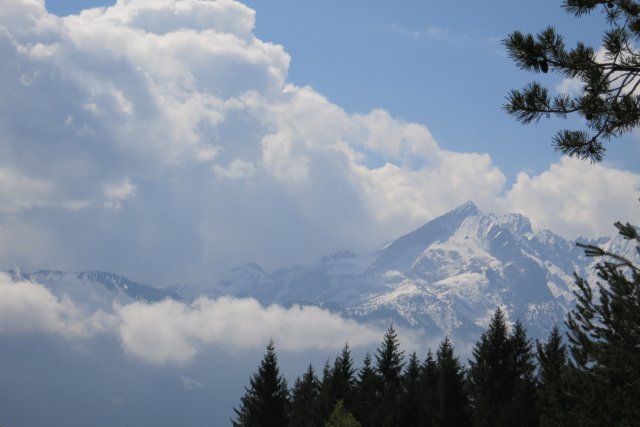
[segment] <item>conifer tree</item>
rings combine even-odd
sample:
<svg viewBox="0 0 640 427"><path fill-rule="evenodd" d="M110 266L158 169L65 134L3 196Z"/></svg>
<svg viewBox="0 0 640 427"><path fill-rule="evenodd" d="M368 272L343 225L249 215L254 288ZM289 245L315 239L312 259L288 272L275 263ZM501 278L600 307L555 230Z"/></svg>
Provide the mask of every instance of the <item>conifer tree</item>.
<svg viewBox="0 0 640 427"><path fill-rule="evenodd" d="M428 427L435 425L436 412L438 407L437 388L438 375L437 374L437 364L434 358L431 350L429 350L422 368L420 384L421 389L421 393L423 397L421 407L421 416L423 420L423 426Z"/></svg>
<svg viewBox="0 0 640 427"><path fill-rule="evenodd" d="M507 406L513 391L512 384L511 369L512 361L507 325L502 311L498 307L487 329L482 335L472 350L473 358L470 362L469 380L473 409L474 424L479 427L504 426L510 418L507 412Z"/></svg>
<svg viewBox="0 0 640 427"><path fill-rule="evenodd" d="M363 362L363 366L359 370L357 374L354 401L354 407L353 411L355 418L361 422L365 426L374 426L377 414L376 407L380 388L378 378L372 366L372 360L370 354L367 352Z"/></svg>
<svg viewBox="0 0 640 427"><path fill-rule="evenodd" d="M513 363L512 371L513 379L513 393L510 404L510 413L512 418L511 425L516 424L523 427L539 425L539 414L537 402L537 379L535 375L535 371L534 356L531 343L528 339L525 330L520 321L516 321L513 328L510 338Z"/></svg>
<svg viewBox="0 0 640 427"><path fill-rule="evenodd" d="M589 130L560 130L553 139L554 146L565 154L593 161L600 161L605 150L602 141L630 132L640 124L640 92L639 88L640 54L636 43L640 36L640 2L633 0L563 0L563 9L578 17L589 13L600 7L609 25L602 38L602 51L597 54L595 49L580 42L572 49L567 49L561 35L551 26L536 35L513 32L504 42L510 56L520 68L537 73L556 72L579 83L580 88L575 96L564 93L551 97L547 88L536 82L531 83L522 90L510 91L505 109L523 123L537 122L541 117L557 116L564 119L568 114L576 113L583 117Z"/></svg>
<svg viewBox="0 0 640 427"><path fill-rule="evenodd" d="M416 427L422 425L421 405L424 398L421 387L421 368L415 351L409 359L402 378L403 388L403 398L401 402L401 421L400 425L408 427Z"/></svg>
<svg viewBox="0 0 640 427"><path fill-rule="evenodd" d="M436 393L437 405L435 411L434 426L443 427L462 427L471 425L471 418L468 394L465 388L465 373L457 358L454 354L454 350L450 340L446 337L442 342L436 353L437 377L437 384Z"/></svg>
<svg viewBox="0 0 640 427"><path fill-rule="evenodd" d="M353 395L355 384L355 370L353 366L353 362L348 344L345 345L339 356L337 356L332 367L327 363L323 371L323 378L321 386L320 405L321 413L326 419L334 408L339 399L343 401L343 405L347 411L353 411Z"/></svg>
<svg viewBox="0 0 640 427"><path fill-rule="evenodd" d="M336 401L333 395L333 375L331 366L328 358L323 367L323 371L320 386L320 391L318 399L318 410L322 420L326 420L334 409Z"/></svg>
<svg viewBox="0 0 640 427"><path fill-rule="evenodd" d="M402 399L402 371L404 364L404 352L400 351L398 337L393 325L390 325L384 337L380 348L377 349L375 354L376 362L375 370L379 380L379 398L377 403L378 415L378 423L382 426L395 426L399 425L400 419L400 402Z"/></svg>
<svg viewBox="0 0 640 427"><path fill-rule="evenodd" d="M345 344L341 353L335 360L332 372L332 380L333 396L336 401L341 400L343 401L343 405L347 411L351 411L353 406L353 393L355 385L355 367L354 369L349 345Z"/></svg>
<svg viewBox="0 0 640 427"><path fill-rule="evenodd" d="M323 421L319 413L318 400L320 386L318 378L316 376L312 365L310 365L302 377L297 379L291 393L291 407L289 421L289 427L322 427Z"/></svg>
<svg viewBox="0 0 640 427"><path fill-rule="evenodd" d="M480 426L537 426L539 421L537 402L537 385L532 347L520 322L516 322L513 328L513 332L509 334L504 315L498 308L489 326L473 349L474 360L470 361L469 379L473 406L474 424Z"/></svg>
<svg viewBox="0 0 640 427"><path fill-rule="evenodd" d="M569 389L570 374L566 347L557 326L552 329L546 342L542 343L538 341L536 345L539 374L539 387L540 427L567 426L577 425L572 415L573 405Z"/></svg>
<svg viewBox="0 0 640 427"><path fill-rule="evenodd" d="M280 374L273 340L270 340L267 346L267 351L257 371L250 379L250 384L241 400L241 404L239 409L234 408L237 419L231 421L234 427L280 427L288 425L289 401L289 394L286 380Z"/></svg>
<svg viewBox="0 0 640 427"><path fill-rule="evenodd" d="M587 282L576 275L576 283L578 287L576 308L568 315L567 324L571 354L577 369L572 381L578 407L575 415L582 425L637 425L640 415L640 268L627 258L591 245L582 245L587 256L601 257L604 261L596 267L599 280L595 294ZM620 235L636 244L636 251L640 254L640 238L636 228L628 224L615 223Z"/></svg>
<svg viewBox="0 0 640 427"><path fill-rule="evenodd" d="M361 427L361 425L350 412L345 409L344 405L342 400L338 400L336 404L334 409L324 427Z"/></svg>

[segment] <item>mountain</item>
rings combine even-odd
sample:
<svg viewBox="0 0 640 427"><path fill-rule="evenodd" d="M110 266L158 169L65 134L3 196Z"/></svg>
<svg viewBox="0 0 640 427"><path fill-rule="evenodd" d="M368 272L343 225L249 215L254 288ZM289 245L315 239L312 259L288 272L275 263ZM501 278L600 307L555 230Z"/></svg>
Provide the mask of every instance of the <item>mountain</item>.
<svg viewBox="0 0 640 427"><path fill-rule="evenodd" d="M212 296L229 295L239 297L253 296L264 304L312 304L326 307L361 321L386 322L390 320L433 336L448 335L465 342L476 340L497 307L503 307L512 321L519 319L533 337L544 337L554 324L562 325L566 313L574 304L574 271L595 283L594 267L597 260L588 259L575 244L547 230L533 231L529 219L519 214L495 215L482 213L473 202L468 202L399 238L380 250L362 255L342 251L311 264L281 269L269 274L253 263L236 268L206 292ZM633 246L617 237L582 242L611 248L619 253L631 253Z"/></svg>
<svg viewBox="0 0 640 427"><path fill-rule="evenodd" d="M87 271L76 273L68 273L60 271L41 270L33 273L9 272L14 280L26 280L42 284L54 294L59 297L69 297L75 304L87 306L94 310L100 308L110 312L114 302L122 305L136 301L156 302L168 298L179 300L183 297L174 291L160 289L133 281L117 274L98 271Z"/></svg>
<svg viewBox="0 0 640 427"><path fill-rule="evenodd" d="M497 306L505 310L511 321L521 320L532 337L545 337L553 325L562 325L567 311L574 305L574 271L594 283L598 280L594 270L597 260L586 258L577 245L547 230L533 231L530 221L521 214L494 215L482 213L471 201L429 222L378 250L363 254L340 251L309 264L282 268L268 273L255 263L234 268L221 280L198 286L184 285L161 289L138 283L112 273L91 271L72 273L41 271L29 274L12 272L15 277L41 283L59 297L69 297L77 304L109 311L115 302L122 305L135 301L159 301L166 298L189 301L203 294L210 297L230 296L240 298L254 297L264 305L316 305L359 321L386 324L390 321L435 338L446 334L462 343L472 343L479 337ZM595 244L616 253L628 256L636 252L633 245L618 236L592 240L580 239L584 243Z"/></svg>

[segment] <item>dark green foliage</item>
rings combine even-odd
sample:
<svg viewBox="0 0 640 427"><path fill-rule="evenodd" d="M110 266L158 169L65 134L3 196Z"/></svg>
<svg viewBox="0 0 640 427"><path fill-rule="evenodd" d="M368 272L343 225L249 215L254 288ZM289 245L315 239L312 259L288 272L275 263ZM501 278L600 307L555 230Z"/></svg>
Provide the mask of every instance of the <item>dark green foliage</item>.
<svg viewBox="0 0 640 427"><path fill-rule="evenodd" d="M513 426L516 422L519 426L537 426L539 423L539 416L537 400L537 379L535 373L536 368L534 362L534 356L531 343L527 338L526 331L520 322L516 320L510 339L513 361L512 372L514 384L513 385L513 395L511 401L510 408Z"/></svg>
<svg viewBox="0 0 640 427"><path fill-rule="evenodd" d="M291 394L291 407L289 421L289 426L294 427L321 427L322 425L318 404L318 400L320 388L319 381L316 376L313 368L310 364L302 378L298 378L294 384Z"/></svg>
<svg viewBox="0 0 640 427"><path fill-rule="evenodd" d="M321 420L326 420L331 413L337 401L333 395L333 374L328 358L324 365L323 370L322 379L320 385L320 391L318 399L318 409Z"/></svg>
<svg viewBox="0 0 640 427"><path fill-rule="evenodd" d="M348 411L352 410L353 393L355 385L355 370L353 366L353 362L348 344L345 345L341 353L335 360L332 372L332 379L333 395L335 399L343 401L344 406Z"/></svg>
<svg viewBox="0 0 640 427"><path fill-rule="evenodd" d="M503 313L499 308L474 348L468 373L460 364L450 339L444 338L434 357L430 350L424 363L420 365L416 354L412 353L405 367L395 328L389 327L375 356L375 368L368 352L356 377L349 347L345 346L332 365L326 362L320 384L311 365L295 382L289 403L286 383L279 373L273 342L267 346L267 352L244 395L233 426L408 426L587 426L640 426L640 357L640 271L624 257L587 245L587 254L607 257L609 261L597 267L600 279L596 296L586 282L578 278L577 306L567 319L571 358L556 326L545 343L537 343L537 376L532 346L522 325L517 321L510 332ZM640 237L631 225L617 224L622 235L640 243ZM351 409L345 404L349 398Z"/></svg>
<svg viewBox="0 0 640 427"><path fill-rule="evenodd" d="M320 407L321 415L326 419L333 410L338 401L342 399L344 407L348 411L353 411L353 397L355 382L353 362L348 344L346 344L338 357L334 361L333 367L329 367L328 360L323 371L323 377L321 386L320 401Z"/></svg>
<svg viewBox="0 0 640 427"><path fill-rule="evenodd" d="M577 369L576 378L571 379L578 385L573 389L577 395L578 411L583 425L637 425L640 418L640 270L630 261L623 257L592 246L584 246L587 255L604 257L606 261L597 267L599 281L596 295L585 280L576 276L576 283L578 287L576 308L568 317L567 321L570 350ZM623 237L635 241L637 246L640 240L634 227L617 223L616 226Z"/></svg>
<svg viewBox="0 0 640 427"><path fill-rule="evenodd" d="M469 381L474 414L474 421L476 426L486 426L537 425L538 419L536 408L536 386L534 374L533 355L524 329L518 321L514 327L513 333L509 334L504 315L498 308L489 326L473 349L474 360L470 361Z"/></svg>
<svg viewBox="0 0 640 427"><path fill-rule="evenodd" d="M408 427L421 426L422 424L421 404L423 399L421 384L421 367L415 352L411 354L403 375L402 380L404 390L402 396L402 400L400 403L401 421L400 425Z"/></svg>
<svg viewBox="0 0 640 427"><path fill-rule="evenodd" d="M449 339L445 338L442 342L436 354L436 373L437 377L436 400L435 414L433 426L441 427L462 427L471 425L471 421L469 400L467 392L465 388L465 373L457 357L455 357L453 347Z"/></svg>
<svg viewBox="0 0 640 427"><path fill-rule="evenodd" d="M569 390L570 376L570 367L568 363L566 346L562 343L562 337L557 326L554 327L545 343L537 342L537 357L539 369L539 406L541 411L539 424L543 427L566 426L577 425L571 413L574 403Z"/></svg>
<svg viewBox="0 0 640 427"><path fill-rule="evenodd" d="M378 397L380 387L378 378L372 366L372 359L368 352L363 360L363 365L358 372L356 382L356 388L353 412L356 418L365 426L372 426L375 422L377 413L376 408L376 404Z"/></svg>
<svg viewBox="0 0 640 427"><path fill-rule="evenodd" d="M267 345L267 351L257 371L250 379L250 384L241 400L240 409L234 409L237 419L232 421L233 426L280 427L288 425L289 401L289 395L286 380L280 375L273 340Z"/></svg>
<svg viewBox="0 0 640 427"><path fill-rule="evenodd" d="M554 146L563 153L592 161L600 161L605 151L602 141L631 131L640 124L640 96L638 91L640 67L640 54L633 44L640 36L640 3L633 0L604 1L600 0L564 0L563 5L565 10L577 16L587 14L600 7L610 26L601 39L605 55L597 56L593 48L580 43L568 50L561 36L550 26L536 35L526 34L516 31L509 35L504 42L510 56L521 69L538 73L555 72L582 83L582 87L576 95L562 94L551 97L548 90L537 82L531 83L521 90L513 90L508 94L505 110L523 123L537 122L540 118L554 116L565 118L568 114L577 113L585 119L589 131L579 130L560 130L553 139Z"/></svg>
<svg viewBox="0 0 640 427"><path fill-rule="evenodd" d="M422 367L422 373L420 381L421 393L423 397L420 409L421 411L423 421L422 426L431 426L435 425L436 412L438 407L437 386L438 388L438 367L430 349Z"/></svg>
<svg viewBox="0 0 640 427"><path fill-rule="evenodd" d="M357 421L353 415L344 408L343 400L338 400L334 409L324 427L361 427L361 424Z"/></svg>
<svg viewBox="0 0 640 427"><path fill-rule="evenodd" d="M376 425L385 426L398 426L401 418L400 409L400 402L402 399L402 372L404 364L404 352L400 351L398 337L393 325L390 325L383 339L381 346L377 349L375 354L376 362L375 372L378 377L378 383L379 387L377 403L377 410L378 416L376 421Z"/></svg>
<svg viewBox="0 0 640 427"><path fill-rule="evenodd" d="M489 427L504 425L507 417L505 407L511 396L511 389L509 373L511 361L507 326L502 311L498 309L487 329L473 348L473 354L474 360L470 360L470 370L469 374L470 388L474 411L474 421L476 426Z"/></svg>

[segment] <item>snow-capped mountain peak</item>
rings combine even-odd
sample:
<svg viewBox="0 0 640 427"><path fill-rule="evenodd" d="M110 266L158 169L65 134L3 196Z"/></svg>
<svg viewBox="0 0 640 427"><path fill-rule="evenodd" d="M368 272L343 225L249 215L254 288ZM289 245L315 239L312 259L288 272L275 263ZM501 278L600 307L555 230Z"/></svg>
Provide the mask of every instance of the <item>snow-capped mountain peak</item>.
<svg viewBox="0 0 640 427"><path fill-rule="evenodd" d="M588 276L593 265L574 244L548 230L534 231L528 218L521 214L494 215L482 213L473 202L467 202L393 241L381 250L370 254L326 257L321 262L279 270L273 274L250 279L251 283L243 283L243 288L259 287L264 291L266 282L269 290L255 295L265 303L307 303L329 305L346 314L362 320L391 319L434 335L445 333L457 337L476 337L490 314L499 306L504 308L513 320L518 317L530 330L533 336L544 336L552 325L561 324L567 310L573 303L573 271ZM233 273L217 289L226 288L237 274ZM341 264L359 265L358 269L336 268ZM615 245L612 239L606 238L608 244Z"/></svg>

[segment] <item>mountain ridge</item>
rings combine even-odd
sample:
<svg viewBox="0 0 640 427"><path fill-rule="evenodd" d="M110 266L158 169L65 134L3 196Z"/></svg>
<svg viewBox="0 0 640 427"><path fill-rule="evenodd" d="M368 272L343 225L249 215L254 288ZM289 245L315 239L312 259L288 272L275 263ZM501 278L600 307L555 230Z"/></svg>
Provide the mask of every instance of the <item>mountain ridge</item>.
<svg viewBox="0 0 640 427"><path fill-rule="evenodd" d="M184 285L164 289L142 284L112 273L96 271L73 273L43 270L28 274L12 272L13 277L40 282L59 296L67 295L85 304L109 309L115 301L122 304L134 301L154 302L169 298L190 302L201 295L213 298L228 296L239 298L254 298L264 305L316 305L362 322L387 323L391 321L433 337L446 335L463 342L476 339L497 307L501 307L512 321L519 318L534 338L544 338L553 325L561 325L567 312L574 304L574 271L594 284L597 279L594 269L597 260L586 258L576 244L548 230L534 231L528 218L520 214L493 215L483 213L470 201L399 237L381 249L362 254L339 251L308 264L281 268L269 273L253 262L232 268L225 277L202 286ZM618 236L587 240L624 255L634 252L632 245Z"/></svg>

